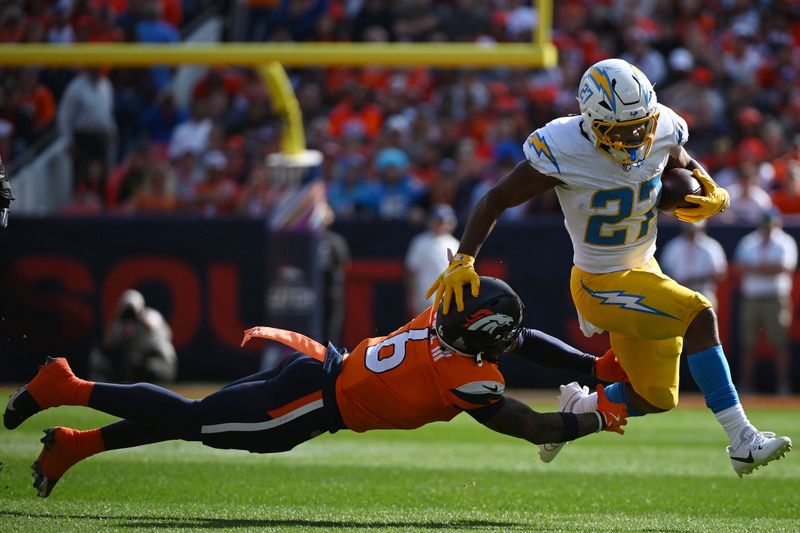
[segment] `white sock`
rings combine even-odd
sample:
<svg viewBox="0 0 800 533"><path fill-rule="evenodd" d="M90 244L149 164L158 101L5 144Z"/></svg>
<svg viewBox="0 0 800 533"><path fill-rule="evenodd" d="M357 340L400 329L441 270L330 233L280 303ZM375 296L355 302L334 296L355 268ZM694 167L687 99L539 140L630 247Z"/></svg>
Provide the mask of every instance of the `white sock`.
<svg viewBox="0 0 800 533"><path fill-rule="evenodd" d="M598 406L598 401L597 394L596 392L580 398L573 404L570 410L573 413L579 414L580 413L590 413L596 411Z"/></svg>
<svg viewBox="0 0 800 533"><path fill-rule="evenodd" d="M755 429L748 419L741 404L738 403L735 405L714 414L720 424L727 433L731 444L735 444L739 441L742 430L746 428L750 428Z"/></svg>

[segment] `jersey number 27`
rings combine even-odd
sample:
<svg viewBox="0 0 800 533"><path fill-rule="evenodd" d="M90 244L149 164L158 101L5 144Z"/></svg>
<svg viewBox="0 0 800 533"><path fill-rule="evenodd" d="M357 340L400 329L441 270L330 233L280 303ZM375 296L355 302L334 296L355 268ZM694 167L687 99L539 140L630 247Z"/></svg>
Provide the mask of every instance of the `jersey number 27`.
<svg viewBox="0 0 800 533"><path fill-rule="evenodd" d="M632 214L634 202L634 190L630 187L622 187L616 189L598 190L592 197L590 204L591 208L605 208L611 202L617 202L617 213L611 214L593 215L588 218L585 234L585 242L595 245L621 245L626 243L628 228L622 228L609 232L603 226L620 224ZM661 176L659 175L639 184L637 202L645 202L650 200L651 191L655 190L660 194L661 182ZM635 240L645 237L650 232L650 222L656 216L657 202L655 202L652 208L645 213Z"/></svg>

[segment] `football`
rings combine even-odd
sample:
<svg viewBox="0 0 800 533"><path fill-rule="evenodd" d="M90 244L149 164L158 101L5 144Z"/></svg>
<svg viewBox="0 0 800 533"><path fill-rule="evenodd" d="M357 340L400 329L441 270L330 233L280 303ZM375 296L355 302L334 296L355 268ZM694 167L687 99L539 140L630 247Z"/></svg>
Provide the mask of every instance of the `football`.
<svg viewBox="0 0 800 533"><path fill-rule="evenodd" d="M684 200L685 195L704 195L702 186L698 180L694 177L691 171L684 168L673 168L663 173L661 177L662 190L658 205L659 209L666 212L671 213L677 208L689 208L698 206Z"/></svg>

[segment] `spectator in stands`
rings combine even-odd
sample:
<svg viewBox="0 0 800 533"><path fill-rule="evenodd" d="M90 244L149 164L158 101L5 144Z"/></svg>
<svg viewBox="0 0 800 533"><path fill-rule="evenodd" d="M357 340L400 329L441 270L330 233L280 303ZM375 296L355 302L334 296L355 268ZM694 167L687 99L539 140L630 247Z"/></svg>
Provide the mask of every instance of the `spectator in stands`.
<svg viewBox="0 0 800 533"><path fill-rule="evenodd" d="M705 220L698 223L681 223L681 234L666 243L659 258L659 263L666 274L681 284L703 294L717 309L718 305L717 294L717 285L726 275L728 266L725 252L720 243L707 235L705 231Z"/></svg>
<svg viewBox="0 0 800 533"><path fill-rule="evenodd" d="M765 211L772 209L772 201L768 193L758 185L757 166L751 163L739 164L737 182L728 187L730 198L730 208L724 213L720 215L720 219L730 222L738 222L748 224L757 224Z"/></svg>
<svg viewBox="0 0 800 533"><path fill-rule="evenodd" d="M24 18L24 13L18 4L11 2L4 5L0 14L0 42L5 43L15 43L23 41L25 29Z"/></svg>
<svg viewBox="0 0 800 533"><path fill-rule="evenodd" d="M369 102L367 89L354 81L350 81L343 88L342 101L332 109L329 116L331 133L335 136L348 135L358 135L370 137L378 136L383 120L383 115L380 107L373 103Z"/></svg>
<svg viewBox="0 0 800 533"><path fill-rule="evenodd" d="M68 138L73 159L73 179L77 188L88 183L88 167L93 161L101 165L102 182L90 184L102 188L93 192L102 195L106 177L112 165L117 130L113 112L114 90L109 80L96 68L89 68L81 72L69 83L59 104L58 115L58 124L61 134Z"/></svg>
<svg viewBox="0 0 800 533"><path fill-rule="evenodd" d="M782 213L786 215L793 214L800 214L800 160L792 160L786 163L786 178L772 194L772 200L775 207Z"/></svg>
<svg viewBox="0 0 800 533"><path fill-rule="evenodd" d="M136 212L145 213L155 213L162 214L176 212L179 202L176 192L176 179L173 171L167 163L160 163L149 167L143 183L133 198L133 208Z"/></svg>
<svg viewBox="0 0 800 533"><path fill-rule="evenodd" d="M89 375L94 379L102 379L115 382L135 382L142 381L173 382L177 374L177 357L171 341L172 334L171 329L159 311L146 305L142 294L135 290L127 290L121 296L111 321L106 325L101 345L90 353L89 364Z"/></svg>
<svg viewBox="0 0 800 533"><path fill-rule="evenodd" d="M179 153L177 157L169 158L176 177L176 190L181 208L190 208L193 204L197 190L197 186L204 178L203 168L199 163L199 158L194 152L187 150Z"/></svg>
<svg viewBox="0 0 800 533"><path fill-rule="evenodd" d="M789 334L793 311L791 298L793 275L797 265L797 245L793 237L783 231L780 217L777 212L771 211L763 214L758 228L744 237L736 247L735 262L741 274L741 299L739 307L739 325L741 356L740 390L752 391L755 384L753 378L759 334L762 330L774 351L777 393L791 394Z"/></svg>
<svg viewBox="0 0 800 533"><path fill-rule="evenodd" d="M723 68L726 76L736 82L747 84L752 83L756 78L756 74L762 63L762 59L754 43L756 29L746 23L741 23L734 26L732 30L733 36L731 48L723 52L722 57Z"/></svg>
<svg viewBox="0 0 800 533"><path fill-rule="evenodd" d="M47 41L52 44L70 44L75 42L75 36L73 28L70 21L70 4L69 0L58 0L53 7L52 13L53 15L52 21L47 32Z"/></svg>
<svg viewBox="0 0 800 533"><path fill-rule="evenodd" d="M385 219L405 219L421 197L424 191L423 187L418 182L414 176L409 173L410 162L405 152L397 148L385 148L376 155L374 165L379 178L379 183L377 203L378 217Z"/></svg>
<svg viewBox="0 0 800 533"><path fill-rule="evenodd" d="M442 20L442 11L433 0L412 0L400 4L395 11L395 19L393 27L393 32L397 40L401 42L422 42L435 40L431 37L441 28Z"/></svg>
<svg viewBox="0 0 800 533"><path fill-rule="evenodd" d="M342 158L338 170L339 176L335 177L328 187L327 192L328 201L336 216L342 219L350 219L365 216L374 215L378 210L381 189L379 183L368 175L365 157L356 154Z"/></svg>
<svg viewBox="0 0 800 533"><path fill-rule="evenodd" d="M195 99L191 105L189 118L176 126L173 130L167 153L170 159L178 158L189 152L197 156L205 152L208 146L210 134L213 124L208 115L208 108L206 99Z"/></svg>
<svg viewBox="0 0 800 533"><path fill-rule="evenodd" d="M394 16L390 4L387 0L365 0L361 5L354 17L351 20L351 40L356 41L365 41L367 31L372 28L381 28L391 38Z"/></svg>
<svg viewBox="0 0 800 533"><path fill-rule="evenodd" d="M282 28L287 29L292 41L300 42L311 40L318 19L330 6L330 0L307 0L303 1L285 0L280 0L278 7L273 16L274 28Z"/></svg>
<svg viewBox="0 0 800 533"><path fill-rule="evenodd" d="M255 41L257 42L266 41L272 29L275 10L281 0L245 0L243 9L241 15L244 20L244 24L237 24L238 27L234 37L249 41Z"/></svg>
<svg viewBox="0 0 800 533"><path fill-rule="evenodd" d="M274 207L276 199L272 193L269 181L269 174L267 166L262 164L260 165L255 165L251 170L239 197L236 208L237 212L245 214L252 217L265 217Z"/></svg>
<svg viewBox="0 0 800 533"><path fill-rule="evenodd" d="M192 203L194 210L208 216L233 212L235 207L238 190L237 184L226 175L227 159L222 152L215 150L206 154L202 159L202 165L204 172L204 179L196 187Z"/></svg>
<svg viewBox="0 0 800 533"><path fill-rule="evenodd" d="M431 209L428 218L426 230L413 237L406 252L404 262L404 274L406 310L409 317L413 317L432 304L433 297L426 299L425 295L427 290L449 263L448 252L456 253L460 242L451 234L457 223L455 212L449 204L435 204Z"/></svg>
<svg viewBox="0 0 800 533"><path fill-rule="evenodd" d="M141 117L141 126L148 140L155 145L166 147L170 141L176 127L188 119L186 111L177 105L172 91L167 90L162 92L157 96L156 100L147 107Z"/></svg>
<svg viewBox="0 0 800 533"><path fill-rule="evenodd" d="M130 203L144 183L152 165L151 156L151 146L147 143L141 143L126 159L113 170L109 176L106 188L106 203L111 206L126 205Z"/></svg>
<svg viewBox="0 0 800 533"><path fill-rule="evenodd" d="M647 77L653 84L662 84L666 77L667 73L667 67L666 62L662 54L657 50L651 46L651 40L654 36L647 30L639 26L634 26L624 33L625 46L626 52L622 54L622 58L631 63L636 65Z"/></svg>
<svg viewBox="0 0 800 533"><path fill-rule="evenodd" d="M97 43L115 43L124 41L125 37L123 29L115 25L115 12L111 6L105 5L96 10L91 29L90 42Z"/></svg>
<svg viewBox="0 0 800 533"><path fill-rule="evenodd" d="M146 2L141 12L141 16L135 26L137 42L159 44L173 44L181 41L179 32L172 26L162 19L162 8L157 0L151 0ZM171 82L172 76L172 68L164 66L151 67L152 79L158 92L166 90Z"/></svg>

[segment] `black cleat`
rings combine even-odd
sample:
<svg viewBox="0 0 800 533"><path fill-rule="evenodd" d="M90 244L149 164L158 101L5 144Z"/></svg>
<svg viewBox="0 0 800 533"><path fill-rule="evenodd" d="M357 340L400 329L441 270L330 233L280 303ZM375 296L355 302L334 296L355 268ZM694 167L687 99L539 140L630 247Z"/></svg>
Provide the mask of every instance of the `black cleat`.
<svg viewBox="0 0 800 533"><path fill-rule="evenodd" d="M4 414L4 426L11 431L17 427L30 417L42 410L27 388L42 374L42 370L48 365L57 361L62 358L54 358L48 356L44 365L39 365L39 371L35 377L29 383L18 390L9 398Z"/></svg>
<svg viewBox="0 0 800 533"><path fill-rule="evenodd" d="M44 445L43 449L39 456L32 466L34 480L33 487L37 489L38 496L42 498L47 498L60 478L50 479L43 473L41 466L42 457L45 452L53 449L56 441L56 432L55 428L48 428L44 430L45 436L40 440Z"/></svg>
<svg viewBox="0 0 800 533"><path fill-rule="evenodd" d="M27 386L24 386L10 396L3 417L4 426L11 431L16 428L26 420L41 410L27 389Z"/></svg>

